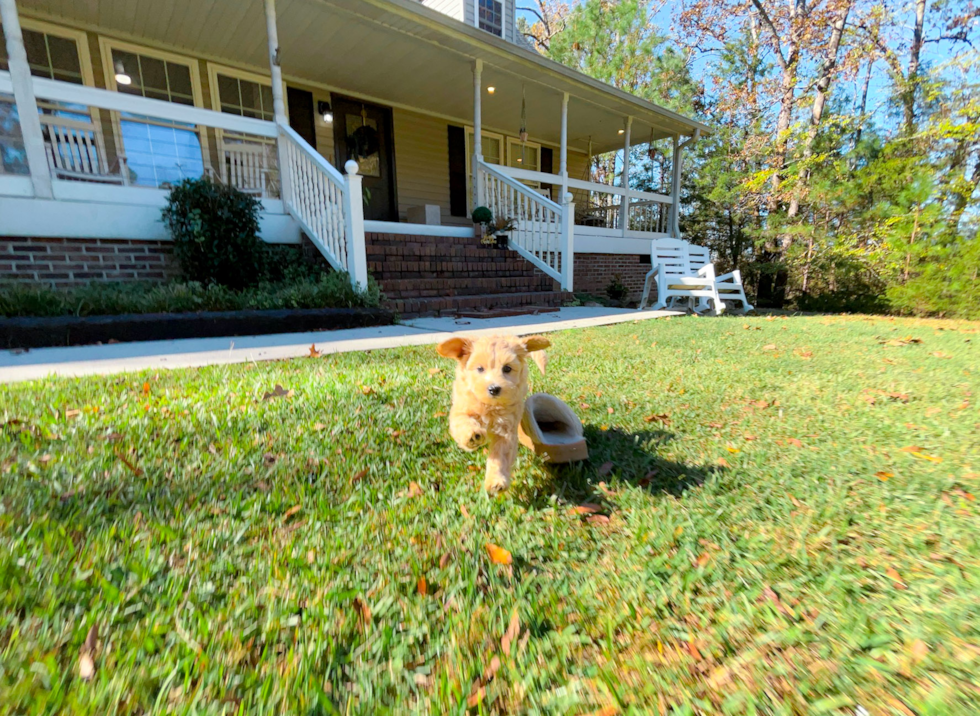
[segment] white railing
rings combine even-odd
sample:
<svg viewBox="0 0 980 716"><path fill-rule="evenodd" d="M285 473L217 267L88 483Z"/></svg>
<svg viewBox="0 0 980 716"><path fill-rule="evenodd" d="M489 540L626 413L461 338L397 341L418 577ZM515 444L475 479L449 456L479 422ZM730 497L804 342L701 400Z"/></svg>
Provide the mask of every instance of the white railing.
<svg viewBox="0 0 980 716"><path fill-rule="evenodd" d="M572 290L573 260L573 226L574 206L569 200L562 206L505 173L497 166L478 161L482 203L489 208L496 220L511 219L516 227L509 232L509 245L526 259L556 280L560 281L564 290Z"/></svg>
<svg viewBox="0 0 980 716"><path fill-rule="evenodd" d="M361 180L356 162L347 162L347 176L343 175L329 163L299 135L283 121L277 124L280 133L279 150L283 173L283 194L285 207L335 269L348 271L354 285L367 286L367 276Z"/></svg>

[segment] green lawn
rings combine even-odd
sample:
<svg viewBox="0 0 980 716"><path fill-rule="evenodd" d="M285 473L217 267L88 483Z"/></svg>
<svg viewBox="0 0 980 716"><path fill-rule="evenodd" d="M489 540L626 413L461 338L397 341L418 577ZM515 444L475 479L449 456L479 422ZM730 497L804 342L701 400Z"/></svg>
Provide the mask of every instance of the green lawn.
<svg viewBox="0 0 980 716"><path fill-rule="evenodd" d="M0 690L2 713L230 713L851 714L976 714L980 708L980 513L975 498L980 468L980 324L854 317L756 318L673 318L554 335L548 376L534 374L534 387L568 399L586 422L591 461L551 471L522 451L514 490L491 502L480 492L484 455L461 453L446 433L452 367L427 347L249 365L0 386ZM512 565L491 562L487 543L509 550ZM94 624L99 634L91 662L83 643ZM262 400L278 384L291 394ZM91 663L95 674L85 681L78 670Z"/></svg>

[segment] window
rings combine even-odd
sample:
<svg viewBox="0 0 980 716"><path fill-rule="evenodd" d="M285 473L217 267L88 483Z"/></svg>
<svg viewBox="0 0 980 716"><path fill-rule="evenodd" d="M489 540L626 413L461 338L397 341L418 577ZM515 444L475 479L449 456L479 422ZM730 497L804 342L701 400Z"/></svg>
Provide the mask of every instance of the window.
<svg viewBox="0 0 980 716"><path fill-rule="evenodd" d="M518 139L508 138L508 166L531 171L540 171L540 145L535 143L529 142L522 143Z"/></svg>
<svg viewBox="0 0 980 716"><path fill-rule="evenodd" d="M478 21L479 28L497 36L502 38L503 32L503 12L502 3L498 0L478 0L479 23Z"/></svg>
<svg viewBox="0 0 980 716"><path fill-rule="evenodd" d="M505 147L503 135L493 133L481 132L481 144L484 163L498 165L503 164ZM468 213L472 211L472 169L474 129L470 127L466 127L466 186Z"/></svg>
<svg viewBox="0 0 980 716"><path fill-rule="evenodd" d="M218 95L218 104L222 112L253 118L272 121L274 117L273 101L271 84L262 84L258 82L230 75L220 71L215 71L214 76L216 80Z"/></svg>
<svg viewBox="0 0 980 716"><path fill-rule="evenodd" d="M199 128L194 125L121 112L117 118L117 133L129 168L132 184L155 187L189 178L200 178L204 172L204 155ZM102 48L111 89L123 93L192 106L200 106L199 82L193 60L112 41L102 38Z"/></svg>
<svg viewBox="0 0 980 716"><path fill-rule="evenodd" d="M82 65L77 42L73 39L23 27L22 31L26 52L32 75L83 85ZM8 59L4 43L0 43L0 70L9 70Z"/></svg>

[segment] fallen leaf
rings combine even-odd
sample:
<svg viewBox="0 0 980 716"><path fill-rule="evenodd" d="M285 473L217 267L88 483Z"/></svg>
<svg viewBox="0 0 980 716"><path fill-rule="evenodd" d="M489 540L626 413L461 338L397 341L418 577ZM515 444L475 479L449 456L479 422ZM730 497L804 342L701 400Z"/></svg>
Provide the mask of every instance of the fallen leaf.
<svg viewBox="0 0 980 716"><path fill-rule="evenodd" d="M65 413L65 417L69 419L75 418L80 415L82 411L77 409L68 409Z"/></svg>
<svg viewBox="0 0 980 716"><path fill-rule="evenodd" d="M129 470L134 476L139 477L143 475L143 470L130 461L121 451L116 450L115 453L117 457Z"/></svg>
<svg viewBox="0 0 980 716"><path fill-rule="evenodd" d="M411 481L409 486L408 497L412 498L420 496L424 493L421 487L416 481Z"/></svg>
<svg viewBox="0 0 980 716"><path fill-rule="evenodd" d="M284 522L294 515L302 509L301 505L295 505L290 508L284 513L283 518Z"/></svg>
<svg viewBox="0 0 980 716"><path fill-rule="evenodd" d="M315 344L311 344L309 351L309 358L317 358L322 355L321 351L316 349Z"/></svg>
<svg viewBox="0 0 980 716"><path fill-rule="evenodd" d="M593 514L586 517L586 522L590 524L607 524L610 522L610 518L608 516L599 514Z"/></svg>
<svg viewBox="0 0 980 716"><path fill-rule="evenodd" d="M427 595L427 584L424 574L418 578L417 583L417 590L418 594L423 596Z"/></svg>
<svg viewBox="0 0 980 716"><path fill-rule="evenodd" d="M757 439L757 436L753 435L743 435L743 439L747 441L753 441Z"/></svg>
<svg viewBox="0 0 980 716"><path fill-rule="evenodd" d="M87 681L91 679L95 673L95 668L94 657L97 646L98 636L98 629L97 625L93 624L88 631L86 638L80 650L78 666L79 674L80 678Z"/></svg>
<svg viewBox="0 0 980 716"><path fill-rule="evenodd" d="M313 430L318 432L324 430L327 426L324 424L318 422L313 425Z"/></svg>
<svg viewBox="0 0 980 716"><path fill-rule="evenodd" d="M271 467L275 465L278 459L276 455L270 452L263 455L263 462L267 467Z"/></svg>
<svg viewBox="0 0 980 716"><path fill-rule="evenodd" d="M787 438L787 443L795 447L803 447L802 443L799 439L795 438L789 438L788 440Z"/></svg>
<svg viewBox="0 0 980 716"><path fill-rule="evenodd" d="M942 462L942 458L934 456L929 455L925 453L917 451L911 451L910 454L914 457L925 460L933 462L938 463Z"/></svg>
<svg viewBox="0 0 980 716"><path fill-rule="evenodd" d="M373 388L372 388L368 386L362 386L360 389L361 393L366 396L371 394L374 392Z"/></svg>
<svg viewBox="0 0 980 716"><path fill-rule="evenodd" d="M684 530L683 526L679 526L674 530L673 535L675 539L681 536Z"/></svg>
<svg viewBox="0 0 980 716"><path fill-rule="evenodd" d="M702 657L699 651L693 641L687 641L686 644L688 650L691 655L695 660L700 661Z"/></svg>
<svg viewBox="0 0 980 716"><path fill-rule="evenodd" d="M726 468L730 466L728 462L725 458L718 458L716 461L717 465L721 467L725 467Z"/></svg>
<svg viewBox="0 0 980 716"><path fill-rule="evenodd" d="M612 407L608 407L607 409L607 413L611 415L614 414L614 410Z"/></svg>
<svg viewBox="0 0 980 716"><path fill-rule="evenodd" d="M588 716L614 716L619 713L619 709L617 705L609 705L600 709L589 714Z"/></svg>
<svg viewBox="0 0 980 716"><path fill-rule="evenodd" d="M579 407L583 410L587 410L591 407L590 404L589 404L582 402Z"/></svg>
<svg viewBox="0 0 980 716"><path fill-rule="evenodd" d="M429 369L429 374L434 376L442 372L442 368L435 367Z"/></svg>
<svg viewBox="0 0 980 716"><path fill-rule="evenodd" d="M886 576L893 581L893 586L897 589L903 590L907 588L903 582L900 574L893 567L888 567L885 572Z"/></svg>
<svg viewBox="0 0 980 716"><path fill-rule="evenodd" d="M470 515L465 505L461 504L460 506L460 510L463 516L468 519L470 518Z"/></svg>
<svg viewBox="0 0 980 716"><path fill-rule="evenodd" d="M518 638L520 631L520 623L518 611L515 609L512 614L509 624L505 633L501 639L501 649L505 655L510 655L511 646Z"/></svg>
<svg viewBox="0 0 980 716"><path fill-rule="evenodd" d="M486 691L483 686L476 687L467 699L467 706L470 708L474 708L481 702L485 695Z"/></svg>
<svg viewBox="0 0 980 716"><path fill-rule="evenodd" d="M486 549L493 563L498 564L507 565L512 564L512 556L509 551L491 543L486 543Z"/></svg>
<svg viewBox="0 0 980 716"><path fill-rule="evenodd" d="M147 395L150 393L150 389L151 387L149 382L144 382L142 387L142 391L143 395Z"/></svg>
<svg viewBox="0 0 980 716"><path fill-rule="evenodd" d="M434 419L435 418L439 418L446 417L448 413L442 412L437 412L433 414Z"/></svg>
<svg viewBox="0 0 980 716"><path fill-rule="evenodd" d="M948 359L952 358L952 356L941 351L931 352L932 356L943 359Z"/></svg>
<svg viewBox="0 0 980 716"><path fill-rule="evenodd" d="M910 646L910 650L911 654L915 660L920 661L926 657L929 651L928 645L922 639L915 639Z"/></svg>
<svg viewBox="0 0 980 716"><path fill-rule="evenodd" d="M773 351L777 350L777 346L774 344L768 344L764 346L763 346L762 350L765 351Z"/></svg>
<svg viewBox="0 0 980 716"><path fill-rule="evenodd" d="M501 665L500 657L495 655L492 659L486 670L484 671L483 678L484 682L488 682L491 681L499 670Z"/></svg>
<svg viewBox="0 0 980 716"><path fill-rule="evenodd" d="M807 360L811 359L814 354L810 351L798 350L794 353L802 359Z"/></svg>
<svg viewBox="0 0 980 716"><path fill-rule="evenodd" d="M652 414L645 417L644 420L649 423L656 421L666 424L670 423L669 422L669 414L666 413L662 414Z"/></svg>
<svg viewBox="0 0 980 716"><path fill-rule="evenodd" d="M600 490L604 494L608 497L613 497L617 494L608 487L604 481L600 481L597 486Z"/></svg>
<svg viewBox="0 0 980 716"><path fill-rule="evenodd" d="M895 475L891 472L883 471L879 471L874 474L878 479L882 481L886 481Z"/></svg>
<svg viewBox="0 0 980 716"><path fill-rule="evenodd" d="M886 395L893 400L904 403L909 403L910 397L908 394L895 392L891 392Z"/></svg>
<svg viewBox="0 0 980 716"><path fill-rule="evenodd" d="M899 451L913 453L922 452L925 448L918 446L912 445L914 446L907 446L899 449L901 450Z"/></svg>
<svg viewBox="0 0 980 716"><path fill-rule="evenodd" d="M354 606L358 613L363 623L367 624L371 622L371 611L367 603L360 597L355 597L354 602Z"/></svg>
<svg viewBox="0 0 980 716"><path fill-rule="evenodd" d="M698 558L694 561L695 566L699 568L705 566L712 556L709 553L705 552L700 554Z"/></svg>
<svg viewBox="0 0 980 716"><path fill-rule="evenodd" d="M274 390L271 392L266 391L263 395L262 401L268 401L272 399L285 397L288 398L294 395L294 390L285 390L280 384L276 384Z"/></svg>
<svg viewBox="0 0 980 716"><path fill-rule="evenodd" d="M726 448L730 454L738 454L741 450L737 448L729 445L730 446L726 446Z"/></svg>
<svg viewBox="0 0 980 716"><path fill-rule="evenodd" d="M450 561L451 557L451 552L446 552L441 557L439 562L439 566L442 570L447 566Z"/></svg>
<svg viewBox="0 0 980 716"><path fill-rule="evenodd" d="M614 463L610 461L607 461L600 466L598 470L598 476L606 476L610 474L614 466Z"/></svg>
<svg viewBox="0 0 980 716"><path fill-rule="evenodd" d="M350 480L351 484L353 484L361 480L368 475L369 469L365 468L355 474Z"/></svg>

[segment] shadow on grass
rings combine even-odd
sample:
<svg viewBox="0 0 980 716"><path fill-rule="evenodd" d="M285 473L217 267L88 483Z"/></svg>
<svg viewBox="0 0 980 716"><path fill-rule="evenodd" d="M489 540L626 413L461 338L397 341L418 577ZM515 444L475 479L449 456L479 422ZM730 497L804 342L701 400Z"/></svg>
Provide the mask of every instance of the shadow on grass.
<svg viewBox="0 0 980 716"><path fill-rule="evenodd" d="M548 506L552 495L570 504L594 503L602 504L607 498L598 484L618 479L640 487L653 494L667 494L679 496L688 490L701 486L711 475L723 471L720 467L688 465L664 459L658 455L658 450L674 439L674 433L658 430L646 430L630 433L614 427L604 431L593 425L585 425L585 436L589 452L589 460L565 465L538 464L545 471L547 478L531 483L521 500L530 508L541 509ZM529 459L529 453L525 452L525 459Z"/></svg>

